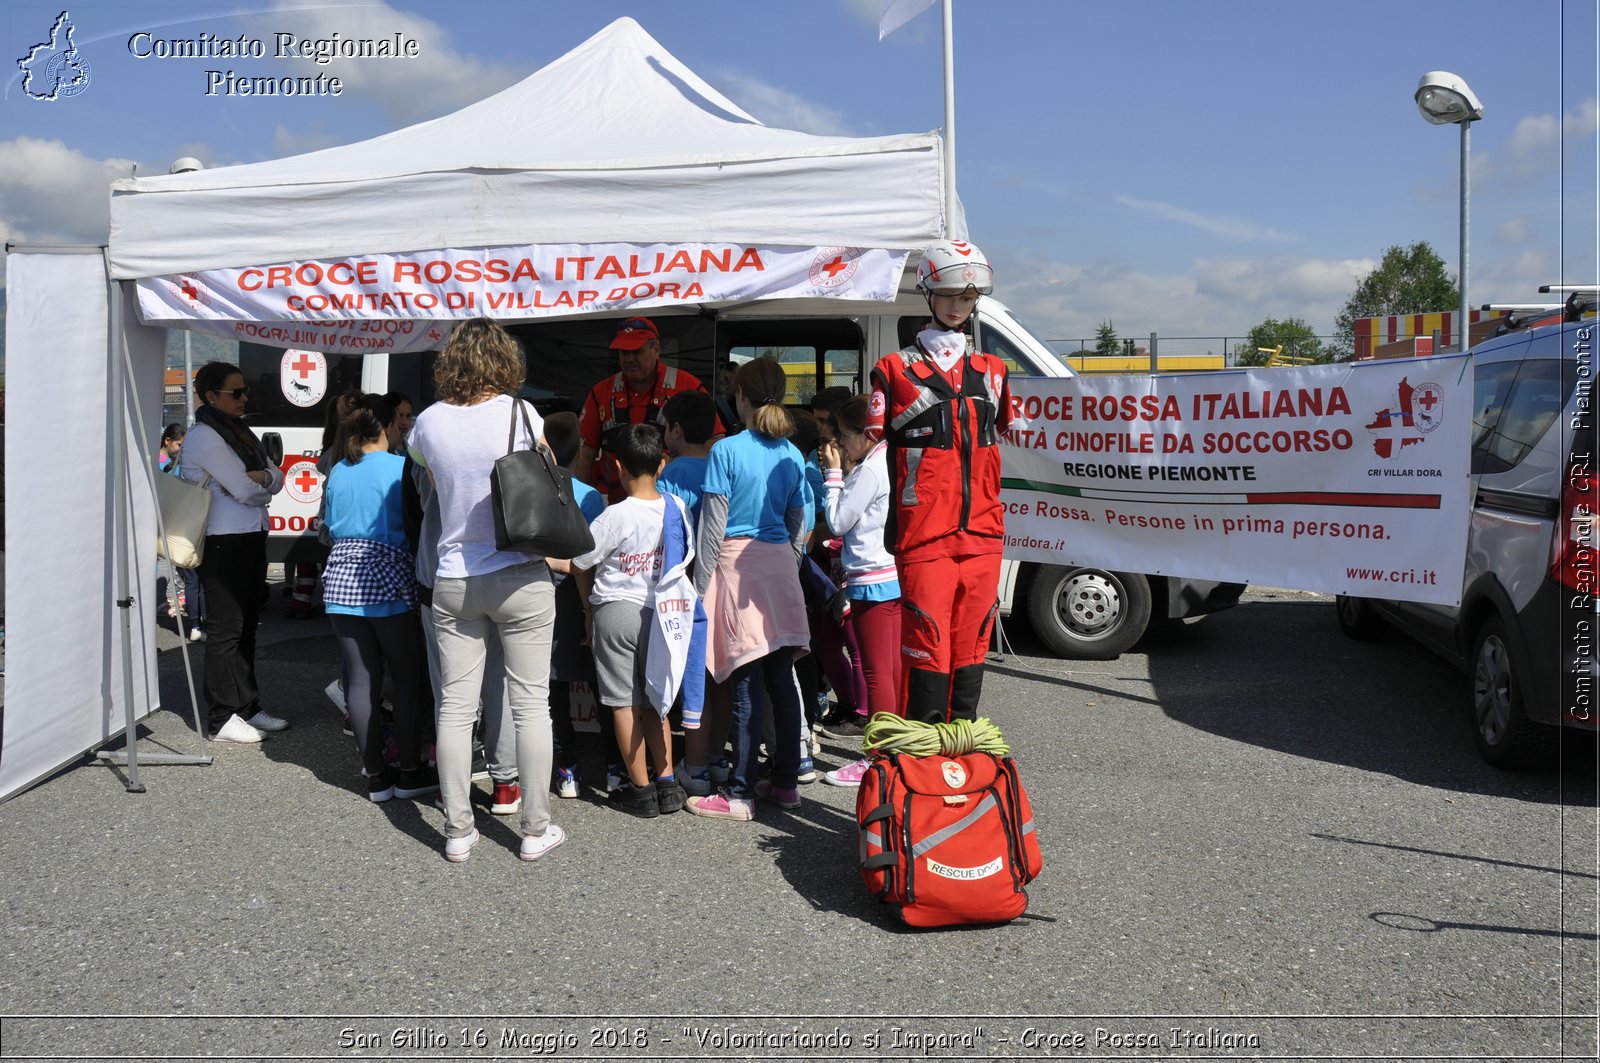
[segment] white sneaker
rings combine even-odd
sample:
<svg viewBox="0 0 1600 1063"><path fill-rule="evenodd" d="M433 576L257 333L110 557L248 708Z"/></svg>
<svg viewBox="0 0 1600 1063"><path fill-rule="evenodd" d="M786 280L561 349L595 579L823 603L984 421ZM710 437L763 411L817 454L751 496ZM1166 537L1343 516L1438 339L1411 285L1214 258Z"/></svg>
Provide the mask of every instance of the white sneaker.
<svg viewBox="0 0 1600 1063"><path fill-rule="evenodd" d="M188 638L192 642L204 641L205 636L203 629L197 625L191 628Z"/></svg>
<svg viewBox="0 0 1600 1063"><path fill-rule="evenodd" d="M525 861L536 860L565 841L567 836L562 828L551 823L542 836L524 836L521 842L520 858Z"/></svg>
<svg viewBox="0 0 1600 1063"><path fill-rule="evenodd" d="M328 684L324 691L326 695L335 705L341 712L345 712L345 702L344 693L340 684L340 680L336 678Z"/></svg>
<svg viewBox="0 0 1600 1063"><path fill-rule="evenodd" d="M281 731L286 729L290 726L287 721L272 715L264 710L260 710L245 723L261 731Z"/></svg>
<svg viewBox="0 0 1600 1063"><path fill-rule="evenodd" d="M452 862L465 862L469 857L471 849L477 844L481 836L475 828L468 836L457 838L447 838L444 850L446 859Z"/></svg>
<svg viewBox="0 0 1600 1063"><path fill-rule="evenodd" d="M257 744L263 741L266 736L263 732L240 718L236 713L229 717L213 737L213 741L240 744Z"/></svg>

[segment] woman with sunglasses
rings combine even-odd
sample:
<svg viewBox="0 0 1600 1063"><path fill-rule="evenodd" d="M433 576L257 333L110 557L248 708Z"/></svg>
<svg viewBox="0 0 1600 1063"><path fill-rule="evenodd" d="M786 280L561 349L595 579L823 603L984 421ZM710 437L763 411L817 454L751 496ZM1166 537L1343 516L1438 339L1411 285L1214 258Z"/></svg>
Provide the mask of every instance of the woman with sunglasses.
<svg viewBox="0 0 1600 1063"><path fill-rule="evenodd" d="M271 497L283 488L283 471L273 465L262 443L242 420L248 400L241 369L229 362L208 362L194 374L193 389L200 403L195 420L184 439L180 457L182 478L194 483L206 483L212 495L200 576L207 613L204 685L212 737L219 742L260 743L265 732L285 729L288 723L262 709L254 668L256 632L265 595L268 507Z"/></svg>

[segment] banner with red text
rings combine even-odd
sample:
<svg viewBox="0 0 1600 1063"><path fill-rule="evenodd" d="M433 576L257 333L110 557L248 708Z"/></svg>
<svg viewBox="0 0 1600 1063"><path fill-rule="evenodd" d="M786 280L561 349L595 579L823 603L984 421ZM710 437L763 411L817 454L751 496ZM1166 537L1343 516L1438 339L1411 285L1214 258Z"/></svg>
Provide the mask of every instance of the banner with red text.
<svg viewBox="0 0 1600 1063"><path fill-rule="evenodd" d="M624 312L721 302L806 297L885 301L895 298L908 253L877 248L829 247L764 247L721 242L716 244L665 244L551 245L441 250L211 270L137 281L139 309L146 323L191 322L199 331L331 353L429 350L443 342L452 321L482 316L503 320Z"/></svg>
<svg viewBox="0 0 1600 1063"><path fill-rule="evenodd" d="M1186 375L1012 379L1013 419L1003 443L1003 502L1006 508L1006 556L1019 559L1453 605L1459 602L1470 506L1469 456L1473 376L1466 358L1459 356Z"/></svg>

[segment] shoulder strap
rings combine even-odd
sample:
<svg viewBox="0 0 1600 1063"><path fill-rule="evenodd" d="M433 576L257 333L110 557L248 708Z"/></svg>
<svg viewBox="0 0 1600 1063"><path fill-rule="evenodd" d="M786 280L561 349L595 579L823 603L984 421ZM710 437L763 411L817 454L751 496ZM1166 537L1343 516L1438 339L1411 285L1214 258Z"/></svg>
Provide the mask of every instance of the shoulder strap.
<svg viewBox="0 0 1600 1063"><path fill-rule="evenodd" d="M521 399L515 395L508 395L511 401L512 409L508 437L507 454L513 453L516 448L516 431L520 415L521 422L525 428L530 444L529 449L537 449L537 439L531 427L531 420L527 414L527 408Z"/></svg>

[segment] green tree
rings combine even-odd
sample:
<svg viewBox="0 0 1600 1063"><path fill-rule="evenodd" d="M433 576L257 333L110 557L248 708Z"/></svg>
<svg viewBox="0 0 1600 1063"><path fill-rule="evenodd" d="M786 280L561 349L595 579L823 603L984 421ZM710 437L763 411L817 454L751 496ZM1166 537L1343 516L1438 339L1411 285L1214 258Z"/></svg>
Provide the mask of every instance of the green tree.
<svg viewBox="0 0 1600 1063"><path fill-rule="evenodd" d="M1303 320L1296 316L1281 320L1268 318L1250 330L1246 338L1236 348L1236 363L1241 366L1260 366L1265 364L1270 355L1261 352L1262 348L1270 349L1282 346L1284 356L1313 359L1318 362L1331 361L1330 351L1324 348L1321 340Z"/></svg>
<svg viewBox="0 0 1600 1063"><path fill-rule="evenodd" d="M1360 281L1336 318L1333 349L1334 360L1346 361L1354 354L1354 321L1365 317L1447 311L1458 307L1460 295L1456 282L1446 270L1444 262L1426 241L1419 241L1405 248L1395 245L1386 249L1378 266Z"/></svg>
<svg viewBox="0 0 1600 1063"><path fill-rule="evenodd" d="M1114 356L1123 354L1122 344L1110 320L1101 323L1096 332L1096 344L1093 353L1103 356Z"/></svg>

